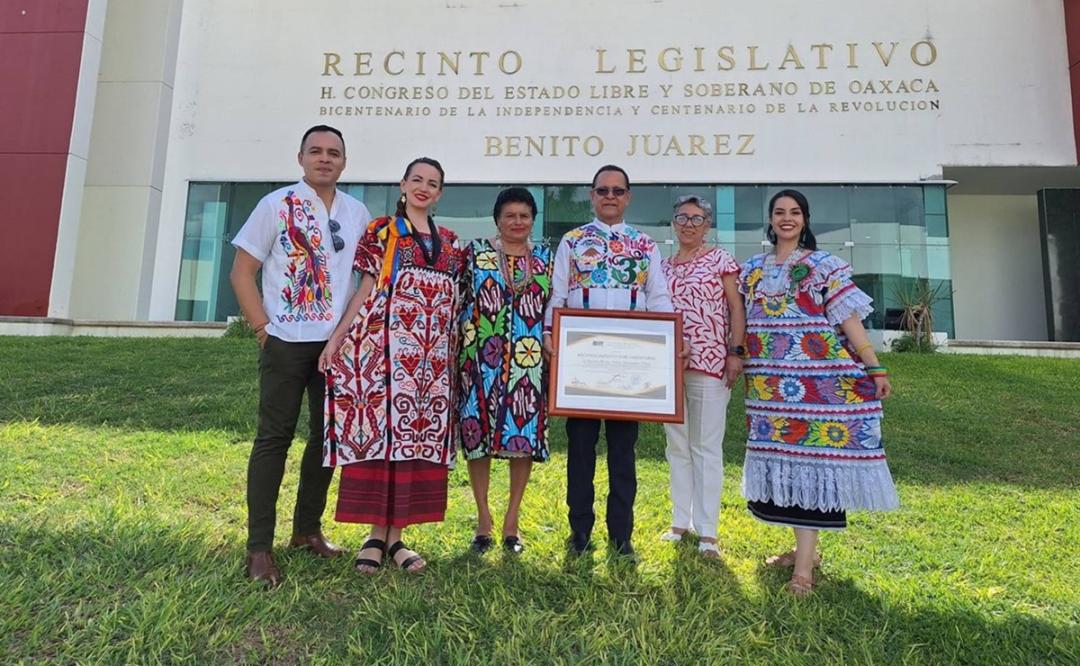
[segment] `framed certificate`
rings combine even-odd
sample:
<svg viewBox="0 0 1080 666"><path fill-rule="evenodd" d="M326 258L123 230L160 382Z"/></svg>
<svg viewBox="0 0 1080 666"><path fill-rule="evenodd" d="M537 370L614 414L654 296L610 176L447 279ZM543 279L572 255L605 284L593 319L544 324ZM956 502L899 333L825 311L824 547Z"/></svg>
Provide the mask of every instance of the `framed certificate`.
<svg viewBox="0 0 1080 666"><path fill-rule="evenodd" d="M555 352L550 373L549 412L554 415L596 418L680 423L684 418L682 362L677 356L683 337L682 316L676 313L572 309L556 308L553 319L552 342Z"/></svg>

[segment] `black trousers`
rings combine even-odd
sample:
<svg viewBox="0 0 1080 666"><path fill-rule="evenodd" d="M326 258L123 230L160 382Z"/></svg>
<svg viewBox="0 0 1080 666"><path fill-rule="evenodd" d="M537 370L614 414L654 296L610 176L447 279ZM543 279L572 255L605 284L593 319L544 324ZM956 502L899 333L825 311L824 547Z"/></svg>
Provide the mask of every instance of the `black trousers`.
<svg viewBox="0 0 1080 666"><path fill-rule="evenodd" d="M633 507L637 489L635 447L638 434L639 423L631 421L605 420L605 435L608 451L607 455L609 484L606 513L606 522L610 539L620 541L629 540L633 530ZM566 425L568 444L567 483L567 499L569 523L572 531L590 534L595 521L594 506L594 478L596 462L596 445L600 435L601 419L567 418Z"/></svg>
<svg viewBox="0 0 1080 666"><path fill-rule="evenodd" d="M301 462L299 484L293 518L293 535L306 535L319 531L333 470L322 466L323 420L325 378L317 369L317 360L326 342L286 342L274 337L268 337L259 359L260 395L257 435L249 458L247 480L247 498L249 531L247 547L250 552L270 550L273 543L276 520L276 505L285 468L287 454L294 437L303 397L307 394L310 417L310 429Z"/></svg>

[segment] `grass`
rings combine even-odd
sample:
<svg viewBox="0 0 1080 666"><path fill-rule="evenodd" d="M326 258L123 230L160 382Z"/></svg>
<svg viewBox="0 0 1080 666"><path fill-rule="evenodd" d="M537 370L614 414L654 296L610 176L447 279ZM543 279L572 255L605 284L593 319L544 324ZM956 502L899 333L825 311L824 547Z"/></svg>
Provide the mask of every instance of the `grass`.
<svg viewBox="0 0 1080 666"><path fill-rule="evenodd" d="M886 446L904 507L890 514L853 514L848 532L823 537L824 579L813 598L795 601L779 591L786 576L760 567L762 557L789 546L790 533L753 522L738 495L745 428L739 395L729 410L721 532L723 562L707 563L691 548L657 541L669 519L662 429L644 426L638 447L637 568L613 560L602 548L578 561L565 557L565 436L560 422L553 425L553 460L536 468L524 502L523 531L528 550L516 560L495 551L481 558L465 555L474 511L463 464L451 474L448 520L410 530L409 542L429 558L429 570L417 578L387 570L368 580L352 572L349 559L327 562L279 547L286 584L266 594L240 576L245 532L244 481L256 406L255 352L252 340L0 339L0 662L123 663L606 663L1080 663L1080 592L1076 572L1080 543L1080 366L1076 361L1026 358L888 355L897 394L887 405ZM294 455L279 501L278 543L286 540L296 484ZM355 550L365 537L360 527L332 523L334 485L326 528L334 540ZM495 464L493 502L498 521L507 486L505 465ZM607 491L603 464L596 474L599 498ZM601 501L596 539L604 539Z"/></svg>

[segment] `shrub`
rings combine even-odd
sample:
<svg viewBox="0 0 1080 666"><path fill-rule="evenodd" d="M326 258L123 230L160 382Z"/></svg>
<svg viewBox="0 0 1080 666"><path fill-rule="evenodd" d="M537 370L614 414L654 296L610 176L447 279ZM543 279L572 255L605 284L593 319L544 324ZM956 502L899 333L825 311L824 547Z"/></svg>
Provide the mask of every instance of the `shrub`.
<svg viewBox="0 0 1080 666"><path fill-rule="evenodd" d="M910 333L906 333L892 340L891 345L892 352L932 353L936 351L936 346L931 339L923 339L917 338Z"/></svg>
<svg viewBox="0 0 1080 666"><path fill-rule="evenodd" d="M255 338L255 331L248 321L241 315L229 318L226 330L223 337L232 338Z"/></svg>

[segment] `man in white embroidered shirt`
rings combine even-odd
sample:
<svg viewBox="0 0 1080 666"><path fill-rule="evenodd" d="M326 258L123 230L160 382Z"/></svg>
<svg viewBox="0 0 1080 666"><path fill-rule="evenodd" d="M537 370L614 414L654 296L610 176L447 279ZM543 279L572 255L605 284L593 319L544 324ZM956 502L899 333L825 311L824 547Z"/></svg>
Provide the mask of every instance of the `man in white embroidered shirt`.
<svg viewBox="0 0 1080 666"><path fill-rule="evenodd" d="M544 347L548 354L552 352L551 327L554 309L561 307L616 310L640 310L672 312L673 308L661 265L661 256L655 242L645 234L625 223L623 216L631 197L629 178L621 167L606 164L593 177L591 196L595 217L592 221L565 234L557 250L553 272L552 293L545 319ZM609 482L606 517L609 538L617 555L632 557L633 506L637 487L635 450L639 424L634 421L605 420ZM573 552L580 554L589 548L594 520L594 475L601 420L568 417L567 505L571 533L569 544Z"/></svg>
<svg viewBox="0 0 1080 666"><path fill-rule="evenodd" d="M324 377L317 368L317 361L353 292L352 268L358 242L371 219L365 205L336 187L346 163L345 146L340 131L321 124L304 133L297 159L303 171L303 180L264 196L231 243L237 248L231 279L241 310L254 329L260 349L259 368L260 399L257 433L249 460L247 479L248 530L246 576L274 587L283 579L272 555L278 493L305 392L309 409L309 432L301 463L291 545L306 548L323 557L337 557L342 551L323 536L320 523L334 469L322 467ZM261 293L255 282L261 269Z"/></svg>

